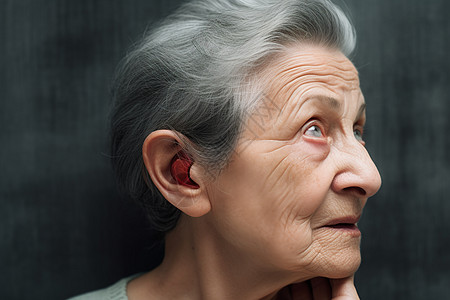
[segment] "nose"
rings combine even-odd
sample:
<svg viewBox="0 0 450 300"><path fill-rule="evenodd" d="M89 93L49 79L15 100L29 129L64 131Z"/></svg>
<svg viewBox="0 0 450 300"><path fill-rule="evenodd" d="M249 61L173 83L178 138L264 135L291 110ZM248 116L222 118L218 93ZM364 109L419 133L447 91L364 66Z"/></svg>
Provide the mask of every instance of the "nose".
<svg viewBox="0 0 450 300"><path fill-rule="evenodd" d="M363 145L356 141L350 143L346 143L340 147L335 149L335 158L337 171L332 183L332 189L337 193L351 193L358 197L367 199L375 194L381 186L381 177L378 170L366 149Z"/></svg>

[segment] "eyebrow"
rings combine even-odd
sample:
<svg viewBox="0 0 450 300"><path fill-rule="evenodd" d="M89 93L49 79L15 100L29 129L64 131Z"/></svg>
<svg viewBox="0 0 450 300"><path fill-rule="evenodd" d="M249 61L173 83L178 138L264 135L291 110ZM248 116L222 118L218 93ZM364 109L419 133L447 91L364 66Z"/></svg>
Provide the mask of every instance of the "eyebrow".
<svg viewBox="0 0 450 300"><path fill-rule="evenodd" d="M330 106L332 108L337 110L341 110L342 108L342 106L340 102L336 99L331 97L322 96L317 98L322 102L326 102L326 105Z"/></svg>
<svg viewBox="0 0 450 300"><path fill-rule="evenodd" d="M318 100L330 108L334 110L342 111L342 104L336 98L325 96L316 96L311 99L311 100L316 99ZM356 119L360 119L364 113L366 108L366 103L362 103L358 110L357 114Z"/></svg>
<svg viewBox="0 0 450 300"><path fill-rule="evenodd" d="M366 103L362 103L358 111L357 118L358 119L360 119L363 115L366 109Z"/></svg>
<svg viewBox="0 0 450 300"><path fill-rule="evenodd" d="M323 105L324 105L333 110L336 110L341 111L342 109L342 104L336 99L332 97L331 97L319 95L312 97L305 101L318 101Z"/></svg>

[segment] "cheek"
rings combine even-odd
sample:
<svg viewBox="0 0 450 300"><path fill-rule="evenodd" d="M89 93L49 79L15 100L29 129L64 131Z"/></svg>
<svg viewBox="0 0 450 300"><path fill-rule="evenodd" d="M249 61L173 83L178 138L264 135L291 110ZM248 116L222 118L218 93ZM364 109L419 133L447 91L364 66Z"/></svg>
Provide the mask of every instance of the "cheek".
<svg viewBox="0 0 450 300"><path fill-rule="evenodd" d="M301 142L289 144L285 143L281 144L255 141L248 149L240 154L215 184L210 194L213 201L213 208L212 213L216 216L215 226L224 238L241 249L252 252L250 256L260 261L270 261L274 264L286 269L309 262L307 254L314 240L313 232L311 228L311 218L323 203L329 189L328 178L324 178L322 167L328 154L328 148ZM256 249L265 249L261 253Z"/></svg>
<svg viewBox="0 0 450 300"><path fill-rule="evenodd" d="M328 191L332 179L323 172L325 161L329 153L330 148L327 144L317 145L306 142L300 142L285 147L282 152L278 153L278 157L271 157L272 167L265 182L264 187L265 193L277 201L278 207L283 208L291 220L296 221L307 219L313 214L322 203Z"/></svg>

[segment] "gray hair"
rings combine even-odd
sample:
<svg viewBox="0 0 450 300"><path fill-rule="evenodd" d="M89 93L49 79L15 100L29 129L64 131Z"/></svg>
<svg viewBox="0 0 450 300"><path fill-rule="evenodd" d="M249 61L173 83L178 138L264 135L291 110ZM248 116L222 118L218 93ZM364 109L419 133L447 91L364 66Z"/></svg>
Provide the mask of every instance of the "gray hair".
<svg viewBox="0 0 450 300"><path fill-rule="evenodd" d="M151 225L158 231L166 232L174 228L181 212L165 200L151 181L143 163L142 154L142 145L146 137L155 130L170 129L180 134L190 156L212 174L216 174L227 165L245 120L244 116L258 103L262 90L256 77L258 68L264 68L273 56L281 53L290 45L296 43L313 43L338 49L348 56L355 47L355 30L342 11L328 0L197 0L185 4L147 35L123 61L118 71L113 95L115 101L111 118L112 158L119 182L133 199L137 199L147 211Z"/></svg>

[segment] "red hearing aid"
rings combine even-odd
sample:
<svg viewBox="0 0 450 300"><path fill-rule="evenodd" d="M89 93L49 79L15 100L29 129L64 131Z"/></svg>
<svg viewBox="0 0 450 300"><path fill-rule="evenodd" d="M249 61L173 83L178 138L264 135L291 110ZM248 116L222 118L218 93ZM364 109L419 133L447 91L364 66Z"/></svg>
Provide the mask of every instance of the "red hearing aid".
<svg viewBox="0 0 450 300"><path fill-rule="evenodd" d="M172 177L175 179L178 184L193 188L199 188L199 185L194 182L190 177L190 169L193 163L193 162L184 152L180 152L171 160L171 169L170 169Z"/></svg>

